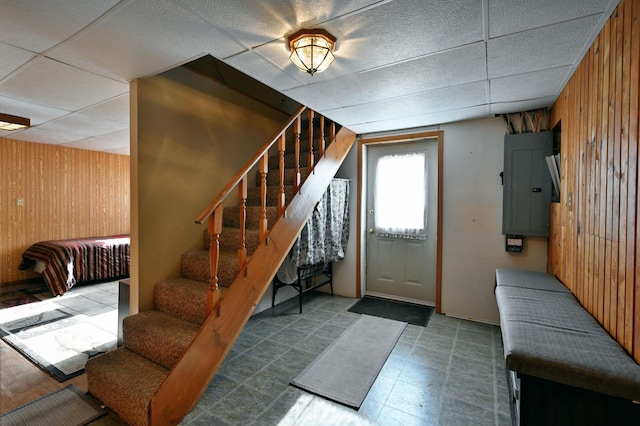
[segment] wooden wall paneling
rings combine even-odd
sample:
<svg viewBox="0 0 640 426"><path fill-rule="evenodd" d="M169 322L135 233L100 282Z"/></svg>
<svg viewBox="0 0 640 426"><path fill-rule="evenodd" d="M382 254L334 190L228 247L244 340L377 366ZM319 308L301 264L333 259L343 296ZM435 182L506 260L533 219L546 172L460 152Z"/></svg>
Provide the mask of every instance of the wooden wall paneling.
<svg viewBox="0 0 640 426"><path fill-rule="evenodd" d="M596 180L596 190L598 194L598 202L595 207L594 213L595 218L594 233L596 237L596 252L597 272L595 277L597 284L597 292L594 313L592 314L602 323L604 319L604 286L602 285L605 275L605 243L603 237L605 227L606 205L606 183L604 183L602 177L606 172L606 147L603 136L604 122L603 108L606 111L606 105L603 105L603 100L607 86L606 84L602 84L605 78L604 59L605 49L608 56L608 47L605 43L604 31L597 36L597 60L595 65L597 74L596 85L596 95L593 100L596 105L596 122L595 147L597 159L595 172Z"/></svg>
<svg viewBox="0 0 640 426"><path fill-rule="evenodd" d="M619 100L620 120L620 129L618 133L620 137L620 170L618 174L620 182L619 248L619 269L618 280L619 288L618 295L620 302L618 308L618 334L620 342L625 346L632 347L632 339L629 317L626 309L627 305L626 300L631 295L629 283L633 280L633 275L627 276L627 256L629 243L627 239L629 228L628 214L629 216L628 203L629 197L635 198L635 194L630 194L630 183L631 171L629 165L630 144L629 137L629 104L630 96L629 91L630 73L631 10L632 6L631 0L623 4L619 20L622 28L619 32L622 40L621 71L621 95ZM635 229L635 224L631 227Z"/></svg>
<svg viewBox="0 0 640 426"><path fill-rule="evenodd" d="M599 219L600 221L599 231L601 251L601 259L604 267L601 274L602 278L600 285L602 294L602 304L601 308L602 312L601 321L605 329L609 331L610 313L610 301L611 297L610 288L611 265L609 259L610 245L607 241L607 234L609 225L610 215L609 209L611 192L608 183L607 177L609 166L609 127L608 123L609 115L610 65L611 45L610 41L611 27L611 20L608 20L600 34L602 38L602 78L600 84L602 86L601 105L602 105L601 116L602 127L600 136L601 140L600 154L601 160L599 178L601 185L601 199Z"/></svg>
<svg viewBox="0 0 640 426"><path fill-rule="evenodd" d="M566 226L554 226L549 245L549 269L555 271L591 313L625 349L640 362L640 266L638 260L640 253L639 217L640 199L638 192L638 153L640 58L640 31L639 26L640 0L622 0L577 68L552 111L553 120L562 122L562 202L555 213L554 224L562 223ZM573 205L571 209L567 197L573 193Z"/></svg>
<svg viewBox="0 0 640 426"><path fill-rule="evenodd" d="M640 113L639 105L640 81L640 55L636 54L640 51L640 1L632 2L630 23L631 27L630 57L629 110L629 143L630 186L628 202L628 210L629 214L628 225L634 224L633 229L628 228L627 241L633 243L633 247L628 247L627 258L627 276L633 276L634 280L630 287L634 297L628 296L626 302L626 311L629 315L630 334L633 335L631 348L625 346L634 356L635 360L640 360L640 278L640 263L638 259L640 252L640 225L638 221L640 217L640 197L638 193L638 164Z"/></svg>

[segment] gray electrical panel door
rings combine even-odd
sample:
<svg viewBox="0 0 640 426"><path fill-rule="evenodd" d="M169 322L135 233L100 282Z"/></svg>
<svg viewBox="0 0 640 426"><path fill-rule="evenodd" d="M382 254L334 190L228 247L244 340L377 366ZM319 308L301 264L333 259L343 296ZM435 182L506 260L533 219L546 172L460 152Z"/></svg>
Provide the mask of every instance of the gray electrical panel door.
<svg viewBox="0 0 640 426"><path fill-rule="evenodd" d="M504 143L503 220L503 234L515 234L530 236L549 237L549 221L552 183L550 174L544 158L553 154L553 131L506 135Z"/></svg>

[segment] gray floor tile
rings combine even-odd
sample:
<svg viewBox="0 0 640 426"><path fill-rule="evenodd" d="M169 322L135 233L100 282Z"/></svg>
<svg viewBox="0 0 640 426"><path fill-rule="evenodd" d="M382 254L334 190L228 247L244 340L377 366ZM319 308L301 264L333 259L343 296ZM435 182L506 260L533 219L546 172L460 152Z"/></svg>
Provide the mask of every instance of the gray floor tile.
<svg viewBox="0 0 640 426"><path fill-rule="evenodd" d="M383 367L359 411L348 408L293 387L288 383L361 316L347 311L357 300L338 296L311 293L305 296L302 315L298 313L297 298L283 303L251 318L232 351L196 407L182 424L243 425L363 425L509 425L508 399L499 327L433 314L427 327L408 325Z"/></svg>

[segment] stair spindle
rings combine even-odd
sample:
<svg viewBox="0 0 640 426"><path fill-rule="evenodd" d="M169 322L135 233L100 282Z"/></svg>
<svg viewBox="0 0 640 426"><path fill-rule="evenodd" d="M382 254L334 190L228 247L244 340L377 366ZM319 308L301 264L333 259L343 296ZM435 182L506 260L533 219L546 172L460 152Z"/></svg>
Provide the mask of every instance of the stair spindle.
<svg viewBox="0 0 640 426"><path fill-rule="evenodd" d="M210 278L209 287L207 291L207 314L211 315L215 307L219 304L220 296L220 291L218 285L218 267L220 250L219 243L219 237L222 231L223 206L220 204L209 217L208 222L208 230L210 242Z"/></svg>
<svg viewBox="0 0 640 426"><path fill-rule="evenodd" d="M279 161L279 185L278 208L278 219L283 215L286 201L285 188L285 159L286 141L286 137L284 132L279 139L278 143Z"/></svg>
<svg viewBox="0 0 640 426"><path fill-rule="evenodd" d="M320 115L320 133L319 148L318 153L320 159L324 156L325 146L325 117L322 115Z"/></svg>
<svg viewBox="0 0 640 426"><path fill-rule="evenodd" d="M267 213L267 184L268 162L268 153L265 153L260 160L259 170L260 176L261 198L261 206L260 233L260 240L262 243L266 239L268 226Z"/></svg>
<svg viewBox="0 0 640 426"><path fill-rule="evenodd" d="M314 159L313 140L314 122L313 124L314 116L314 111L310 109L308 111L308 127L309 143L308 162L308 166L309 174L314 168Z"/></svg>
<svg viewBox="0 0 640 426"><path fill-rule="evenodd" d="M247 255L246 244L246 224L247 208L246 210L247 202L247 175L245 174L238 184L239 197L240 201L239 215L240 237L238 253L238 271L241 271L245 267Z"/></svg>
<svg viewBox="0 0 640 426"><path fill-rule="evenodd" d="M332 121L330 125L330 143L331 143L335 140L336 136L336 129L335 122Z"/></svg>
<svg viewBox="0 0 640 426"><path fill-rule="evenodd" d="M294 151L295 161L294 184L295 192L297 193L299 189L300 185L300 180L301 176L300 171L300 150L301 128L301 119L299 115L294 122Z"/></svg>

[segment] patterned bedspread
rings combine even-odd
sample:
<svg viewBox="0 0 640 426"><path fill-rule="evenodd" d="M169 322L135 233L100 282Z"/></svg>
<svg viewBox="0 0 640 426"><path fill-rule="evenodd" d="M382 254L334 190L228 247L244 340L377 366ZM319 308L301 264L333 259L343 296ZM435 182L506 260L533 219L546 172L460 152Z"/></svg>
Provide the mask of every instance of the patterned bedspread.
<svg viewBox="0 0 640 426"><path fill-rule="evenodd" d="M38 262L42 262L44 268L42 274L47 285L53 295L62 294L79 282L85 282L129 276L130 246L130 235L116 235L116 236L44 241L34 244L23 253L23 259L19 269L24 270L33 266Z"/></svg>

